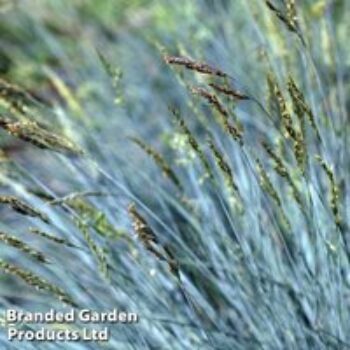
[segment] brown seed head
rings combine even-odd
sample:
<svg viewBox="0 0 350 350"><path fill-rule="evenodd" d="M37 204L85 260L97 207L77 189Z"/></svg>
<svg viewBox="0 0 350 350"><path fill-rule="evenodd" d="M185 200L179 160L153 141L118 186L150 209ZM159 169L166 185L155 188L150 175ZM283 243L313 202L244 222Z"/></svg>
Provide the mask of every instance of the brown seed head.
<svg viewBox="0 0 350 350"><path fill-rule="evenodd" d="M251 98L247 95L242 93L241 92L225 86L214 83L209 83L209 87L210 86L215 90L221 93L234 99L235 100L247 100Z"/></svg>
<svg viewBox="0 0 350 350"><path fill-rule="evenodd" d="M227 74L218 69L215 68L205 63L200 62L189 59L190 58L175 56L165 55L163 57L166 63L170 65L178 65L183 66L188 69L191 70L196 71L203 74L213 75L221 77L225 77L228 75Z"/></svg>

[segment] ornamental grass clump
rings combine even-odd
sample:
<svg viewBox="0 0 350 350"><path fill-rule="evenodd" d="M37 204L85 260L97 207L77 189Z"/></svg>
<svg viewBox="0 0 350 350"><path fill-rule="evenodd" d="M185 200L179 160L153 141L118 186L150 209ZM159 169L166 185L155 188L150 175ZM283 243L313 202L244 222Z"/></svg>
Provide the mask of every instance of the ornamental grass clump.
<svg viewBox="0 0 350 350"><path fill-rule="evenodd" d="M140 322L130 325L111 325L107 348L180 350L187 349L344 349L350 347L350 301L348 296L350 263L349 224L349 151L348 94L346 66L349 56L343 42L347 39L341 14L350 10L348 2L256 1L202 1L190 3L160 2L148 8L155 14L148 19L158 29L153 32L150 25L141 33L126 19L116 41L113 16L103 21L104 7L98 2L64 2L72 11L64 18L55 10L56 24L49 30L45 19L36 16L31 32L41 36L33 51L44 46L48 56L55 54L55 58L42 65L36 63L23 67L23 58L14 66L23 68L0 81L0 133L6 143L0 161L0 245L0 298L2 312L9 307L40 311L69 307L107 311L115 308L137 312ZM81 22L72 13L80 14L84 19L83 34L90 23L89 35L79 42ZM66 349L96 347L96 343L66 343ZM27 343L13 344L14 349L31 348ZM20 21L24 13L14 23L30 26L31 21ZM21 79L27 70L33 71L30 79ZM23 147L14 153L12 143ZM16 56L10 44L6 44L10 54Z"/></svg>

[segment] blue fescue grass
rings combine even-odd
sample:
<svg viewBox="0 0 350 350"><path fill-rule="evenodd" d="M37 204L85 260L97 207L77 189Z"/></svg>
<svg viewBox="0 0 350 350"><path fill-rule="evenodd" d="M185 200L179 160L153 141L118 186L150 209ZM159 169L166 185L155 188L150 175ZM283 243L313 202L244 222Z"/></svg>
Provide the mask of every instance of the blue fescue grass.
<svg viewBox="0 0 350 350"><path fill-rule="evenodd" d="M42 103L28 105L29 111L21 113L8 103L1 107L0 114L21 121L29 119L44 123L50 132L69 138L85 151L85 156L72 156L39 149L27 142L21 153L2 156L0 179L3 194L15 195L50 217L51 225L1 207L4 217L0 230L12 234L42 252L51 264L40 264L14 247L2 247L1 260L31 271L65 292L80 307L102 310L115 308L138 312L141 323L129 326L111 326L112 336L106 348L129 349L336 349L349 347L349 258L348 235L349 171L346 65L348 54L344 45L344 23L335 21L337 7L326 7L321 18L311 1L297 7L305 45L260 1L227 3L204 1L188 3L184 11L179 4L166 3L170 33L164 33L165 24L157 11L165 12L160 3L154 0L153 31L148 29L141 35L124 31L115 45L110 43L97 18L92 37L100 39L98 43L87 40L76 48L48 31L42 20L35 15L13 14L9 21L24 16L26 23L44 43L37 42L44 52L56 58L58 66L31 66L44 86L36 89L33 80L19 81L21 67L9 74L19 85L26 86ZM266 80L268 73L273 73L281 90L295 130L301 129L287 86L288 76L292 76L313 113L320 136L320 141L305 115L304 156L307 152L305 175L300 171L293 146L293 137L286 137L286 121L276 90L268 91ZM54 293L39 292L13 274L1 274L1 309L14 306L32 311L63 307ZM214 81L247 94L251 99L231 101L222 94L215 94L229 114L230 124L244 127L243 146L232 139L215 104L191 93L190 87L201 87L214 94L208 83ZM229 78L220 80L180 66L168 66L162 58L163 53L188 57L198 64L204 62L227 73ZM137 212L157 239L156 248L164 254L159 260L135 225L126 208L134 202ZM201 149L211 172L210 176L184 129L174 115L174 108ZM75 246L69 247L28 232L30 227L66 240ZM65 349L96 348L96 344L66 344ZM140 148L131 140L134 136L152 148ZM30 343L14 344L13 349L32 348ZM181 186L174 184L167 167L175 173ZM62 348L60 344L40 345L36 348ZM168 269L175 260L179 275ZM45 87L52 89L52 96L44 93ZM337 4L347 11L349 4ZM7 344L4 331L0 337ZM209 146L208 137L217 151ZM278 9L285 11L283 4Z"/></svg>

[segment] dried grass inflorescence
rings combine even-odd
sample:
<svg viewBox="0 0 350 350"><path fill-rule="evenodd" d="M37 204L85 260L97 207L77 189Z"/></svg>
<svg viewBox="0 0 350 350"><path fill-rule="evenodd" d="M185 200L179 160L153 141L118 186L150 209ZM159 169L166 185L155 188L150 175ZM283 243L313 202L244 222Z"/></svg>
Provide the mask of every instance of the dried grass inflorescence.
<svg viewBox="0 0 350 350"><path fill-rule="evenodd" d="M29 232L36 235L44 238L58 244L68 246L66 247L76 248L77 246L71 243L67 240L57 237L51 234L49 234L39 229L35 228L29 228Z"/></svg>
<svg viewBox="0 0 350 350"><path fill-rule="evenodd" d="M291 76L289 76L287 84L288 90L293 102L294 109L295 113L298 117L303 127L304 123L305 125L304 118L304 114L306 114L310 124L314 131L318 139L320 139L320 136L313 112L307 103L303 94L300 90Z"/></svg>
<svg viewBox="0 0 350 350"><path fill-rule="evenodd" d="M0 195L0 204L4 204L9 206L15 211L23 215L41 219L41 220L49 225L50 221L46 214L43 213L37 209L29 205L22 200L14 196L6 195Z"/></svg>
<svg viewBox="0 0 350 350"><path fill-rule="evenodd" d="M282 206L282 202L278 193L271 181L269 176L265 170L259 159L256 159L257 169L257 173L258 171L260 185L263 190L267 192L267 193L274 201L280 209L281 216L287 228L290 229L291 227L290 223L284 211Z"/></svg>
<svg viewBox="0 0 350 350"><path fill-rule="evenodd" d="M295 158L296 158L299 169L303 175L304 174L305 174L306 167L308 156L306 144L303 133L298 131L296 131L294 143L293 146Z"/></svg>
<svg viewBox="0 0 350 350"><path fill-rule="evenodd" d="M269 0L265 0L265 2L268 8L286 25L289 30L295 32L296 30L296 28L294 24L294 21L292 21L281 11L270 1Z"/></svg>
<svg viewBox="0 0 350 350"><path fill-rule="evenodd" d="M179 126L182 131L186 136L187 140L188 143L200 160L204 169L205 169L206 175L210 177L209 178L213 179L213 175L211 169L211 167L199 143L186 124L183 118L181 118L179 111L175 109L172 109L171 111L175 118Z"/></svg>
<svg viewBox="0 0 350 350"><path fill-rule="evenodd" d="M212 75L220 77L227 77L227 74L222 71L211 66L205 63L200 62L189 59L190 58L176 56L164 55L163 57L165 62L170 65L178 65L183 66L188 69L191 70L204 74Z"/></svg>
<svg viewBox="0 0 350 350"><path fill-rule="evenodd" d="M98 265L98 267L102 275L107 279L109 278L108 273L109 273L108 268L107 258L104 251L98 246L92 237L90 233L89 225L86 223L80 220L76 220L76 223L85 240L87 245L89 248L91 252L95 257L97 261Z"/></svg>
<svg viewBox="0 0 350 350"><path fill-rule="evenodd" d="M226 162L225 157L219 149L215 144L212 138L208 138L208 144L213 154L216 163L218 167L223 175L224 179L229 190L238 200L240 203L241 201L241 197L240 192L238 186L235 181L234 177L233 172L227 161Z"/></svg>
<svg viewBox="0 0 350 350"><path fill-rule="evenodd" d="M33 98L25 91L19 87L4 80L0 78L0 104L4 105L7 108L11 111L19 114L23 116L28 113L28 106L33 104Z"/></svg>
<svg viewBox="0 0 350 350"><path fill-rule="evenodd" d="M116 105L118 105L122 104L124 100L123 97L123 93L122 84L123 73L121 69L113 66L103 54L99 51L98 50L98 55L101 62L106 72L111 79L115 94L115 98L114 101Z"/></svg>
<svg viewBox="0 0 350 350"><path fill-rule="evenodd" d="M298 26L298 20L297 13L296 4L295 0L286 0L286 16L288 21L293 28L297 28Z"/></svg>
<svg viewBox="0 0 350 350"><path fill-rule="evenodd" d="M58 152L62 153L66 153L72 155L82 155L83 151L76 146L73 142L60 135L58 135L45 129L36 122L27 120L23 121L14 121L10 119L0 116L0 127L7 131L10 134L24 141L32 144L39 148Z"/></svg>
<svg viewBox="0 0 350 350"><path fill-rule="evenodd" d="M175 277L179 278L179 268L178 264L173 255L170 251L168 247L161 245L156 235L146 221L137 210L135 204L131 203L128 207L128 212L131 219L133 228L137 236L140 241L148 251L152 253L155 257L162 261L166 262L168 266L170 271Z"/></svg>
<svg viewBox="0 0 350 350"><path fill-rule="evenodd" d="M342 223L342 220L340 210L340 205L339 201L340 193L339 187L336 181L334 173L332 169L331 168L321 156L318 155L314 157L316 158L316 159L320 164L322 168L326 174L327 175L330 186L330 206L337 226L341 227Z"/></svg>
<svg viewBox="0 0 350 350"><path fill-rule="evenodd" d="M275 164L274 168L276 171L280 176L285 178L289 176L287 168L285 166L283 161L267 142L263 141L262 143L263 147L271 158L272 158Z"/></svg>
<svg viewBox="0 0 350 350"><path fill-rule="evenodd" d="M191 87L190 91L194 94L202 97L212 106L224 117L227 118L229 117L229 113L221 103L215 94L211 93L205 89L200 87Z"/></svg>
<svg viewBox="0 0 350 350"><path fill-rule="evenodd" d="M210 88L211 87L218 92L223 94L234 99L235 100L249 100L250 98L248 95L244 94L241 92L233 89L224 85L220 85L216 83L209 83Z"/></svg>
<svg viewBox="0 0 350 350"><path fill-rule="evenodd" d="M12 247L17 249L26 254L27 254L38 261L42 263L47 263L48 261L44 255L44 254L34 249L27 244L16 237L8 234L4 232L0 231L0 241Z"/></svg>
<svg viewBox="0 0 350 350"><path fill-rule="evenodd" d="M285 97L283 95L276 78L272 73L268 74L268 82L272 89L274 95L278 104L279 110L281 114L282 120L282 124L284 128L284 134L287 139L290 138L296 140L296 132L293 126L293 120L291 115L288 109Z"/></svg>
<svg viewBox="0 0 350 350"><path fill-rule="evenodd" d="M286 139L291 139L293 143L293 147L295 158L297 162L299 168L302 174L305 174L305 172L307 161L307 149L305 139L306 135L303 120L300 116L300 108L295 109L296 108L294 104L294 109L299 115L297 115L300 121L300 128L295 127L294 125L292 116L288 109L286 100L278 84L277 80L271 72L267 78L269 87L271 88L276 100L278 105L278 109L282 117L283 133Z"/></svg>
<svg viewBox="0 0 350 350"><path fill-rule="evenodd" d="M297 88L291 76L289 76L287 83L287 85L288 91L293 103L293 109L295 114L298 118L300 123L303 134L304 135L306 134L305 127L305 120L304 115L306 111L305 109L305 105L302 94L300 92Z"/></svg>
<svg viewBox="0 0 350 350"><path fill-rule="evenodd" d="M181 183L174 171L162 155L154 149L145 143L141 140L135 137L131 137L130 139L136 144L148 155L154 160L157 165L162 171L163 175L168 178L180 189L182 189Z"/></svg>
<svg viewBox="0 0 350 350"><path fill-rule="evenodd" d="M274 74L271 71L267 73L266 78L268 92L267 99L268 108L271 115L272 115L276 112L277 115L280 115L281 113L278 100L275 93L276 78Z"/></svg>
<svg viewBox="0 0 350 350"><path fill-rule="evenodd" d="M277 173L280 177L285 178L290 187L291 187L293 196L295 200L299 206L303 213L304 211L304 203L302 199L301 195L286 166L284 163L283 159L279 157L279 156L267 142L262 142L263 147L267 153L271 158L274 162L274 168Z"/></svg>
<svg viewBox="0 0 350 350"><path fill-rule="evenodd" d="M265 3L269 9L273 12L278 19L285 25L288 30L296 34L299 38L304 46L305 46L305 41L300 31L297 14L296 3L295 5L295 0L287 0L286 3L286 13L284 13L280 10L269 0L265 0Z"/></svg>
<svg viewBox="0 0 350 350"><path fill-rule="evenodd" d="M224 130L236 141L241 145L243 145L243 138L242 131L237 127L230 122L229 117L229 113L221 103L215 94L211 93L205 89L200 87L192 87L191 92L204 98L219 114L221 118L221 122Z"/></svg>
<svg viewBox="0 0 350 350"><path fill-rule="evenodd" d="M66 304L71 306L76 307L77 305L67 293L59 287L52 284L28 270L25 270L15 265L9 263L1 259L0 260L0 269L7 273L17 277L21 279L29 285L41 291L44 291L56 297L61 301Z"/></svg>
<svg viewBox="0 0 350 350"><path fill-rule="evenodd" d="M263 189L271 196L279 207L282 207L282 203L277 191L276 190L273 185L268 174L266 172L263 166L259 160L260 159L256 159L257 169L260 179L260 184Z"/></svg>

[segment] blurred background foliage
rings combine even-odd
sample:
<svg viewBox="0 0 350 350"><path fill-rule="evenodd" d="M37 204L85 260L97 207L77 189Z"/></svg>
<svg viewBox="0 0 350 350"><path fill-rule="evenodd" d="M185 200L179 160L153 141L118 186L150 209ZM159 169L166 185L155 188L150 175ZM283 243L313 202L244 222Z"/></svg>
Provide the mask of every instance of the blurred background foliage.
<svg viewBox="0 0 350 350"><path fill-rule="evenodd" d="M144 132L152 131L159 121L158 116L164 114L170 101L182 102L183 91L176 88L173 77L160 59L160 47L171 53L183 54L196 58L201 58L230 72L242 86L251 86L259 97L265 94L264 86L256 84L266 69L265 52L274 57L272 63L277 71L281 71L281 62L288 62L291 69L299 69L298 75L303 76L303 67L295 67L295 56L289 51L293 50L285 39L279 23L264 8L263 2L254 0L247 1L205 0L186 1L154 0L106 0L102 1L84 0L67 1L41 0L16 0L1 2L0 19L0 71L2 76L25 87L37 98L49 104L59 101L68 106L73 114L83 116L85 123L105 125L104 117L116 110L110 106L110 100L119 103L121 107L126 108L128 117L141 122L147 119ZM309 0L297 2L302 8L304 23L307 27L319 70L330 84L335 84L337 75L347 76L350 59L346 44L349 36L349 26L345 18L349 5L347 0ZM103 86L107 77L99 61L97 52L101 53L123 77L116 83L118 90L113 97ZM335 71L334 59L342 62L345 71ZM335 51L333 45L337 45L337 58L333 55ZM330 32L336 40L329 41Z"/></svg>

